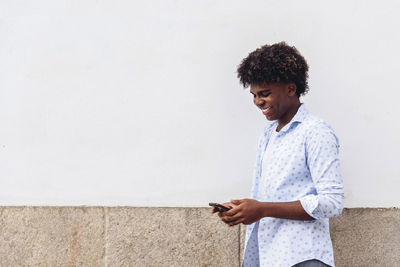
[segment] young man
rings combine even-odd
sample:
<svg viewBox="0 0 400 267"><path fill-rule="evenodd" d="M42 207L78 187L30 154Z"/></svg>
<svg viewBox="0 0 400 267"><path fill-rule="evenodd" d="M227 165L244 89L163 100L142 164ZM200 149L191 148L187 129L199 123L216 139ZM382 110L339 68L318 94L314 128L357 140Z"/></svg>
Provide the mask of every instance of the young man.
<svg viewBox="0 0 400 267"><path fill-rule="evenodd" d="M254 103L271 123L264 129L259 142L251 199L234 200L223 205L232 207L228 212L218 213L222 221L231 226L242 223L247 225L245 249L242 266L288 266L334 266L333 250L329 230L329 217L340 215L343 207L343 186L339 168L338 147L338 140L330 126L325 122L307 111L299 98L308 91L308 64L296 49L283 42L264 46L250 53L241 63L238 69L238 77L245 88L250 86L250 91L254 98Z"/></svg>

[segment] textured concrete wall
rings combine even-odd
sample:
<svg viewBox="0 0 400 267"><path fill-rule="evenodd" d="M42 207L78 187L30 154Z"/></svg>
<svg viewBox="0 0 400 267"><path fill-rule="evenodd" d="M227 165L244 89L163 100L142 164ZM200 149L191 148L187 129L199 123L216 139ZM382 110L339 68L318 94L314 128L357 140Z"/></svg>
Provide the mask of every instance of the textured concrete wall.
<svg viewBox="0 0 400 267"><path fill-rule="evenodd" d="M1 207L0 212L0 266L230 266L239 266L243 248L244 226L227 227L211 214L209 208L144 208L122 207ZM334 245L336 266L400 266L400 209L345 209L342 216L331 219L331 234Z"/></svg>

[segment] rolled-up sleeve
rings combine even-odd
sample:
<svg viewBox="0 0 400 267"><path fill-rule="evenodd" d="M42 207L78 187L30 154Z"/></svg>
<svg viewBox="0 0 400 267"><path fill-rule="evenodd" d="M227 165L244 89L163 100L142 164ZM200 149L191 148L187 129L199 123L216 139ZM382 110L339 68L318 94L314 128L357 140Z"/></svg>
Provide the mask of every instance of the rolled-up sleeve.
<svg viewBox="0 0 400 267"><path fill-rule="evenodd" d="M300 201L305 211L311 216L316 219L327 218L337 216L341 214L343 207L343 203L344 195L342 177L341 178L339 159L339 143L338 139L329 125L322 121L317 123L309 135L306 139L306 153L307 163L316 190L316 194L310 194L301 198Z"/></svg>

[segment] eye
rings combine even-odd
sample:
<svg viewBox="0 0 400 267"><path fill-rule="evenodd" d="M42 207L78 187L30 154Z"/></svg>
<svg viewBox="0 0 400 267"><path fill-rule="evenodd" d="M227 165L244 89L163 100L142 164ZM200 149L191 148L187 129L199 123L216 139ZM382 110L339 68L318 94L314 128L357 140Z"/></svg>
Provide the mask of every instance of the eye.
<svg viewBox="0 0 400 267"><path fill-rule="evenodd" d="M262 92L259 94L263 97L268 97L270 94L270 92Z"/></svg>

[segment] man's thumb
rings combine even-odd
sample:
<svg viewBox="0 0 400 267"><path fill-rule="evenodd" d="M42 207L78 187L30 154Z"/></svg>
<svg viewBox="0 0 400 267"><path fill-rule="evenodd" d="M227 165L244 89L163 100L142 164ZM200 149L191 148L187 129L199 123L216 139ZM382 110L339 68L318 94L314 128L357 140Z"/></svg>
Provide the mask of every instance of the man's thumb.
<svg viewBox="0 0 400 267"><path fill-rule="evenodd" d="M241 203L240 200L231 200L230 202L235 205L239 205Z"/></svg>

